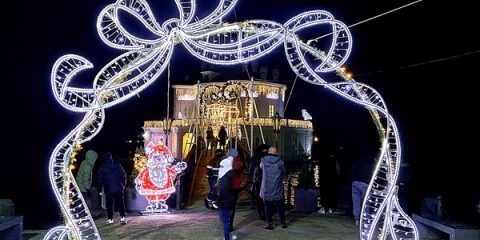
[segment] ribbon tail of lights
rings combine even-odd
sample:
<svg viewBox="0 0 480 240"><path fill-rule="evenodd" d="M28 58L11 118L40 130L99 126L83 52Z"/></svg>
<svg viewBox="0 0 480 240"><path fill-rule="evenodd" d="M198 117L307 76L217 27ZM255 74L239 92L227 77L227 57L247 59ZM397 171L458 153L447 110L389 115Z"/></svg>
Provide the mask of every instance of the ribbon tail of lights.
<svg viewBox="0 0 480 240"><path fill-rule="evenodd" d="M293 71L302 79L312 84L325 87L340 96L355 103L362 105L369 110L383 140L381 154L369 185L362 209L360 229L360 239L369 239L419 239L418 231L412 220L403 211L398 203L396 186L401 160L401 144L397 127L380 94L370 86L355 81L340 69L348 58L352 48L352 37L349 30L345 24L337 20L328 12L320 10L309 11L298 15L283 24L267 20L250 20L232 23L221 23L221 18L231 12L237 0L220 0L218 5L212 13L202 19L194 20L196 7L195 0L174 0L179 12L179 17L170 19L161 24L158 23L146 0L119 0L103 9L97 19L97 31L102 41L110 47L125 51L102 68L94 78L92 88L80 88L70 86L74 76L82 70L93 68L92 63L80 56L71 54L63 56L57 60L52 69L51 80L52 90L57 101L68 110L85 113L83 120L56 146L50 158L49 170L50 182L64 217L65 225L53 228L46 234L45 239L101 239L90 213L69 168L71 161L70 155L76 146L92 139L102 128L105 118L105 109L127 100L152 84L163 72L170 61L175 45L181 43L194 56L209 63L223 65L234 65L257 59L269 53L283 44L286 56ZM332 30L330 45L327 51L320 50L314 45L301 41L297 35L299 31L321 25L327 25ZM155 38L145 39L127 31L119 17L121 12L136 18ZM332 83L327 82L319 74L333 73L337 74L343 81ZM307 61L305 56L313 57L314 61Z"/></svg>

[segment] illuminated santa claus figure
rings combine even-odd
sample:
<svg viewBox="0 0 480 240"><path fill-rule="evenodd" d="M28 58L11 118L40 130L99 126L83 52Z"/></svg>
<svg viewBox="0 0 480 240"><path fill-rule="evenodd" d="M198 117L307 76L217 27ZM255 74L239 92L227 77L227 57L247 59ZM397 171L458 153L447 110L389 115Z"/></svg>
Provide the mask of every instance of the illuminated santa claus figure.
<svg viewBox="0 0 480 240"><path fill-rule="evenodd" d="M146 147L145 152L148 158L147 163L143 170L141 170L135 181L137 191L141 194L146 196L148 203L146 209L146 213L168 212L168 206L164 203L170 196L170 194L175 192L174 180L179 173L186 169L187 165L185 162L179 162L174 164L175 159L173 157L169 149L163 145L163 141L161 139L158 144L149 143Z"/></svg>

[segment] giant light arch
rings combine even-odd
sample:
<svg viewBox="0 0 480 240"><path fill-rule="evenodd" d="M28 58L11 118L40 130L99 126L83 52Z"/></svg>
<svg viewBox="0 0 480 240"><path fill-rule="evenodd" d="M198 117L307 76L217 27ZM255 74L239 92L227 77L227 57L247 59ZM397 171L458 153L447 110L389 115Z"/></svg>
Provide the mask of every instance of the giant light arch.
<svg viewBox="0 0 480 240"><path fill-rule="evenodd" d="M418 239L418 232L413 222L401 209L396 195L396 185L401 159L401 145L396 125L379 93L371 87L348 78L340 68L349 56L352 45L352 38L349 30L345 24L335 19L330 13L320 10L309 11L295 16L283 24L267 20L250 20L232 23L222 23L221 19L233 9L237 0L221 0L215 10L203 19L194 20L196 5L194 0L174 0L179 11L179 17L170 19L161 24L157 22L147 2L143 0L120 0L103 8L97 20L97 30L104 43L111 47L126 51L111 61L98 72L94 79L92 88L80 88L71 86L72 79L78 72L94 67L89 61L79 55L65 55L58 59L53 67L51 75L51 84L56 100L64 107L72 111L85 113L82 121L61 140L52 153L49 164L50 181L64 217L64 225L53 228L46 234L45 239L100 239L99 233L69 168L77 146L93 138L101 129L105 119L105 109L120 103L135 95L149 86L162 74L169 62L175 46L180 43L193 55L201 60L216 64L229 65L244 63L262 57L283 44L286 57L297 76L309 83L323 86L337 94L355 103L363 105L370 111L383 139L381 156L369 185L368 192L363 205L360 228L360 239L386 239L389 235L394 239ZM326 24L331 30L330 45L325 52L315 46L300 40L297 33L301 30ZM128 32L118 17L121 12L131 15L143 24L156 37L152 39L145 39ZM320 76L329 72L335 72L344 81L329 83Z"/></svg>

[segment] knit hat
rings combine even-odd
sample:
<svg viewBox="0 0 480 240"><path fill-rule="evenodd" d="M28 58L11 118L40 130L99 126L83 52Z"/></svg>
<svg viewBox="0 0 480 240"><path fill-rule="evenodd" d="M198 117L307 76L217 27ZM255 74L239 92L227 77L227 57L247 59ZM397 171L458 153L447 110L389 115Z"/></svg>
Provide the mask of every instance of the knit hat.
<svg viewBox="0 0 480 240"><path fill-rule="evenodd" d="M227 153L227 156L233 157L237 157L238 156L238 152L237 150L232 148L233 149L229 149Z"/></svg>

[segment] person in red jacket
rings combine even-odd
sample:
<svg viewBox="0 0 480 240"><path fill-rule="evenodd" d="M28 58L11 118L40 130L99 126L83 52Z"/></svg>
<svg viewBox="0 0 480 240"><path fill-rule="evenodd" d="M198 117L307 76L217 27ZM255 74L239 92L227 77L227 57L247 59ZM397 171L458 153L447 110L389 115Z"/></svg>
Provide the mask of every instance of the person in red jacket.
<svg viewBox="0 0 480 240"><path fill-rule="evenodd" d="M233 158L232 165L232 169L234 173L231 184L232 184L232 189L234 193L234 206L233 208L230 212L230 228L232 232L234 230L233 226L235 214L235 209L238 198L241 188L241 186L246 177L244 173L245 167L244 163L240 157L238 156L238 152L237 150L232 148L228 150L227 155L228 157L232 157Z"/></svg>

